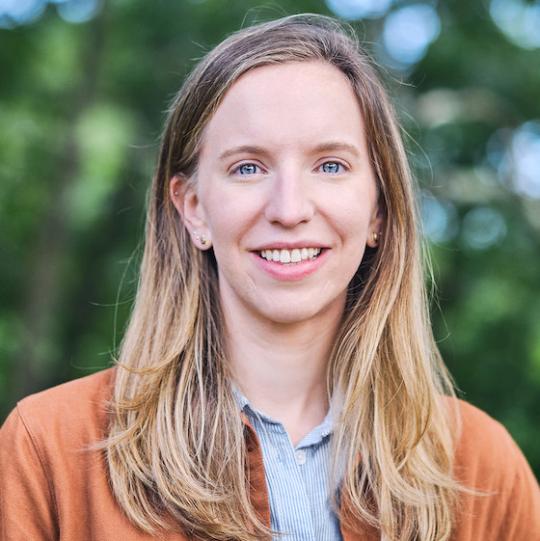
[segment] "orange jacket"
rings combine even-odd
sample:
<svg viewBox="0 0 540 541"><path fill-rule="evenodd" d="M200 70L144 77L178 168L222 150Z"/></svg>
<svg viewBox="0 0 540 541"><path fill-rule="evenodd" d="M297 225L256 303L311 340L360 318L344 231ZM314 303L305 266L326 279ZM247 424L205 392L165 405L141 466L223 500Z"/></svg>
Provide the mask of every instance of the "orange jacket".
<svg viewBox="0 0 540 541"><path fill-rule="evenodd" d="M100 453L81 451L86 445L104 438L107 416L103 403L110 395L114 369L109 369L28 397L21 401L5 422L0 432L1 541L43 541L47 540L76 541L149 541L152 537L140 531L129 522L116 502L108 484L106 466ZM468 486L491 492L490 496L464 496L452 541L540 541L540 491L535 478L521 452L502 425L471 405L460 401L463 418L463 432L458 445L456 459L456 476ZM249 463L253 482L252 501L259 514L270 523L268 502L262 456L256 437L253 432L248 441ZM355 532L343 530L344 541L376 541L380 537L372 530L359 525ZM180 534L171 534L160 538L164 541L186 541L187 537Z"/></svg>

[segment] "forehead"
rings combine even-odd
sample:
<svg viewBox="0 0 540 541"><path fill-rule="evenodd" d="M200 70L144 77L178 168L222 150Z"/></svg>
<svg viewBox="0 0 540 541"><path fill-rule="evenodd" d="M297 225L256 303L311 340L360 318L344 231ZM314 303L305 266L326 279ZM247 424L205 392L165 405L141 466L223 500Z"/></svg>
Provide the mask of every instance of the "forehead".
<svg viewBox="0 0 540 541"><path fill-rule="evenodd" d="M308 61L263 66L251 70L240 77L226 93L220 105L206 127L202 143L202 152L213 153L213 149L234 143L251 144L256 140L258 144L274 147L305 143L313 145L320 139L329 140L342 140L360 147L365 144L363 122L360 106L351 84L346 76L337 67L322 61Z"/></svg>

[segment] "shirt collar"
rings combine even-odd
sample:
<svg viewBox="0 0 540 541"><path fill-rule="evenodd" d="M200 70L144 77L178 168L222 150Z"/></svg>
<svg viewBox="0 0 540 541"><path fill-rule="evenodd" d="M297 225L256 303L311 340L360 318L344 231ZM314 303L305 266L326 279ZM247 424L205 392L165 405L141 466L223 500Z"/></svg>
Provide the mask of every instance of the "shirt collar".
<svg viewBox="0 0 540 541"><path fill-rule="evenodd" d="M337 400L331 400L329 409L323 421L303 438L297 447L304 447L316 444L331 433L333 429L337 411L339 411ZM252 406L247 398L234 383L232 389L233 395L240 409L248 418L253 425L257 420L267 424L278 425L282 424Z"/></svg>

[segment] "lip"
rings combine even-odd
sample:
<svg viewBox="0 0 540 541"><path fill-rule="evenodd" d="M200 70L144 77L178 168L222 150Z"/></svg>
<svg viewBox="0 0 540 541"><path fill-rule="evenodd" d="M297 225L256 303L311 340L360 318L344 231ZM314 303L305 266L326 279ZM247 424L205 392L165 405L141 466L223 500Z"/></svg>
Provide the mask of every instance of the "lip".
<svg viewBox="0 0 540 541"><path fill-rule="evenodd" d="M277 262L267 260L263 258L256 252L251 252L251 256L255 259L256 263L262 270L273 278L280 281L298 281L314 273L324 264L330 253L331 249L323 249L319 255L315 259L302 261L297 263L285 265ZM288 248L278 243L272 245L267 248L261 248L261 250L274 248L279 250L279 247L286 249ZM298 247L319 247L312 244L294 245L291 249ZM292 246L289 242L288 246Z"/></svg>

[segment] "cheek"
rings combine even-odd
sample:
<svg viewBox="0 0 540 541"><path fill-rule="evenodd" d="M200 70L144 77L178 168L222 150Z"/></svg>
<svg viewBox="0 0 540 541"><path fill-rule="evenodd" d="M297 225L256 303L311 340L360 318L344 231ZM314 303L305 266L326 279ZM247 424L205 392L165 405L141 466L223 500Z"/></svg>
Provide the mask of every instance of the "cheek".
<svg viewBox="0 0 540 541"><path fill-rule="evenodd" d="M255 226L262 214L260 196L253 191L229 190L216 191L204 202L206 220L216 251L224 251L226 247L238 249L245 249L246 237Z"/></svg>
<svg viewBox="0 0 540 541"><path fill-rule="evenodd" d="M352 241L357 242L366 240L374 207L368 203L367 197L359 197L358 194L351 194L350 198L342 198L338 203L334 205L331 212L336 228L345 241Z"/></svg>
<svg viewBox="0 0 540 541"><path fill-rule="evenodd" d="M224 274L228 275L235 272L238 268L239 263L238 260L239 253L242 249L244 235L247 228L246 223L248 223L245 217L241 213L241 209L237 205L231 204L229 200L223 199L220 201L216 200L213 205L207 207L207 224L212 243L213 249L220 274Z"/></svg>
<svg viewBox="0 0 540 541"><path fill-rule="evenodd" d="M237 215L230 197L216 190L211 190L213 192L205 194L203 201L203 205L206 223L210 231L214 243L220 242L232 237L238 221L235 217Z"/></svg>

